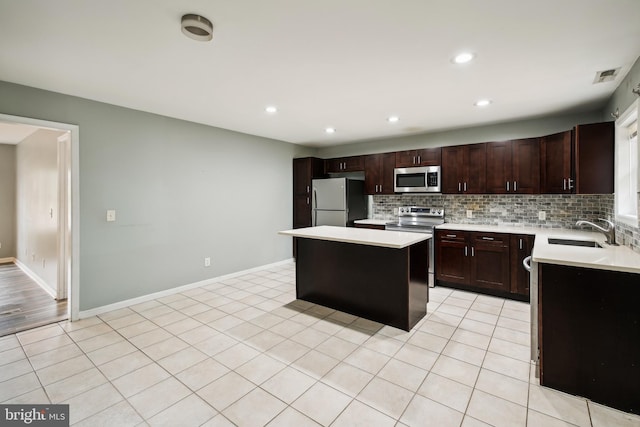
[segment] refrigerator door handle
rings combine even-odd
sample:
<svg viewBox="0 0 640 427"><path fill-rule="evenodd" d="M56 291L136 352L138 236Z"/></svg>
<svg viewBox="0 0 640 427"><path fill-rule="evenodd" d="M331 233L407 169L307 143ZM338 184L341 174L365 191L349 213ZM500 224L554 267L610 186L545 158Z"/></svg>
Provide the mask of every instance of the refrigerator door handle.
<svg viewBox="0 0 640 427"><path fill-rule="evenodd" d="M317 209L317 204L318 206L317 197L317 191L314 187L313 192L313 205L314 203L313 212L314 214L312 220L312 226L316 227L315 226L317 225L317 214L318 216Z"/></svg>

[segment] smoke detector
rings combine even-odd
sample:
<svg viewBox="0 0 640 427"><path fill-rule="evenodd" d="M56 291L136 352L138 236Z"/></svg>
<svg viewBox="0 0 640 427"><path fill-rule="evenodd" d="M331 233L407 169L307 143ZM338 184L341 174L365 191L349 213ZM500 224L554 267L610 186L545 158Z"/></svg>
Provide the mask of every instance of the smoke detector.
<svg viewBox="0 0 640 427"><path fill-rule="evenodd" d="M620 68L615 68L617 69L610 69L596 72L596 75L594 79L593 84L601 83L605 82L614 81L618 74L619 74Z"/></svg>
<svg viewBox="0 0 640 427"><path fill-rule="evenodd" d="M190 38L199 41L210 41L212 38L213 24L206 18L196 14L184 14L181 19L181 28L183 33Z"/></svg>

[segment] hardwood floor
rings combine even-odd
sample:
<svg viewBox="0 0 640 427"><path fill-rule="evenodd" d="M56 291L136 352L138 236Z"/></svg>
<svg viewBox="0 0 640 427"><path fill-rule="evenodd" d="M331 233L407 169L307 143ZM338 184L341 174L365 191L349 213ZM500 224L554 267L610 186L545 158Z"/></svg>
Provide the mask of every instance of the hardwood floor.
<svg viewBox="0 0 640 427"><path fill-rule="evenodd" d="M6 335L67 319L67 300L57 301L53 298L13 263L0 264L0 336Z"/></svg>

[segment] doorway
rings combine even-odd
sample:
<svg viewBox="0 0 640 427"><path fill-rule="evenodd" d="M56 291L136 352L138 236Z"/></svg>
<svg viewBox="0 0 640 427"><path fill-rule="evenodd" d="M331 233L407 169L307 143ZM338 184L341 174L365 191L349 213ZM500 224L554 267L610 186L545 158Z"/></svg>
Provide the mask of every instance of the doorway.
<svg viewBox="0 0 640 427"><path fill-rule="evenodd" d="M56 148L54 161L57 165L55 171L48 174L47 182L56 182L55 193L51 196L56 198L48 205L46 214L57 221L50 233L56 236L48 236L45 249L41 249L36 260L36 254L30 253L29 244L19 242L18 235L24 230L16 230L15 254L12 259L4 258L5 264L0 266L0 277L12 277L31 293L35 296L36 292L33 285L47 291L54 303L44 310L52 314L53 322L58 315L73 321L78 319L79 309L79 252L78 248L79 240L78 166L79 156L79 127L75 125L0 114L0 123L28 126L37 128L56 136L54 141ZM27 310L33 312L44 298L33 298ZM25 200L18 200L20 192L16 188L16 215L20 214L18 205L25 204ZM42 271L46 265L48 268L45 279L40 281L42 274L32 274L34 269ZM33 327L43 324L43 315L37 315ZM57 268L52 269L54 263ZM5 261L11 262L8 266ZM30 207L29 213L34 209Z"/></svg>

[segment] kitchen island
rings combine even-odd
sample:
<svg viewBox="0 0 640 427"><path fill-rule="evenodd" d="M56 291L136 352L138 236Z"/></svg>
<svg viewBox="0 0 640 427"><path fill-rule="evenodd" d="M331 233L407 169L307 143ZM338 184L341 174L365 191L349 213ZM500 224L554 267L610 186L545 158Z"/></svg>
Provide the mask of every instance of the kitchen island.
<svg viewBox="0 0 640 427"><path fill-rule="evenodd" d="M319 226L283 231L279 234L291 236L297 240L296 279L296 294L297 298L329 307L408 331L426 314L426 304L428 300L428 241L432 235L426 234L343 227Z"/></svg>

